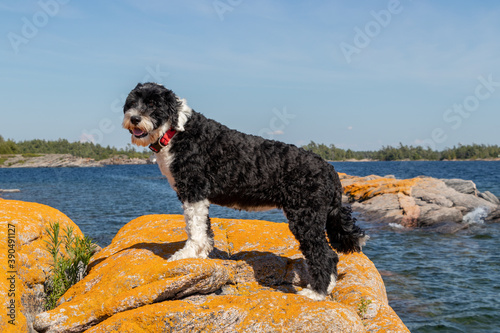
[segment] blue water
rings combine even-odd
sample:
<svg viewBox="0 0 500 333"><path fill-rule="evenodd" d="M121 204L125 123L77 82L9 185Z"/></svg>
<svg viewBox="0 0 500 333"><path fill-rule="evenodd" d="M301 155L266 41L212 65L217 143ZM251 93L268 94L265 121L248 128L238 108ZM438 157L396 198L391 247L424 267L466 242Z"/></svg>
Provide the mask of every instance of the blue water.
<svg viewBox="0 0 500 333"><path fill-rule="evenodd" d="M363 250L375 264L381 273L385 282L390 304L412 332L500 332L500 259L498 240L500 236L500 224L479 224L465 231L455 234L438 234L423 230L404 231L382 224L367 223L359 216L359 222L372 238ZM145 214L182 213L182 208L175 194L154 164L137 166L111 166L99 168L0 169L0 188L19 188L21 193L3 194L3 198L37 202L57 208L69 216L84 232L102 246L106 246L121 227L132 219ZM440 178L459 178L473 180L480 191L490 191L500 197L500 162L475 162L341 162L333 163L338 171L353 175L394 175L399 178L407 178L424 175ZM257 213L242 212L211 205L210 215L214 217L261 219L280 222L286 222L280 210Z"/></svg>

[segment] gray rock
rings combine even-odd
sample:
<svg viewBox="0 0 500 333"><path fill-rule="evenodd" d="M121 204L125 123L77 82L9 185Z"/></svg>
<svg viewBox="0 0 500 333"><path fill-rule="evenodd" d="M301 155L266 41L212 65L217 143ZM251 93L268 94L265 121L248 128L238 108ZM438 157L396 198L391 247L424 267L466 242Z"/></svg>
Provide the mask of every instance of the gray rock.
<svg viewBox="0 0 500 333"><path fill-rule="evenodd" d="M457 193L457 195L452 195L448 198L453 202L454 206L462 206L467 208L467 212L473 211L475 209L479 207L483 207L487 208L491 210L497 206L488 201L483 199L472 195L468 195L460 193Z"/></svg>
<svg viewBox="0 0 500 333"><path fill-rule="evenodd" d="M474 182L470 180L454 179L441 179L447 186L454 189L458 192L465 194L468 194L477 195L478 192L476 186Z"/></svg>
<svg viewBox="0 0 500 333"><path fill-rule="evenodd" d="M428 190L424 190L420 188L415 188L412 192L412 196L417 199L420 199L419 204L420 206L424 206L427 204L434 204L440 206L451 208L453 206L453 202L445 197L445 196L439 193L429 192Z"/></svg>
<svg viewBox="0 0 500 333"><path fill-rule="evenodd" d="M380 195L372 198L361 203L355 202L351 204L353 210L362 214L363 218L370 221L382 221L385 223L396 223L401 224L402 216L403 211L400 206L398 196L395 194L387 194L385 195Z"/></svg>
<svg viewBox="0 0 500 333"><path fill-rule="evenodd" d="M491 223L496 223L500 222L500 208L497 208L489 213L485 220L486 222Z"/></svg>
<svg viewBox="0 0 500 333"><path fill-rule="evenodd" d="M418 221L418 226L421 227L433 226L433 225L445 222L453 222L457 223L462 221L463 217L462 213L458 209L454 208L443 207L436 205L431 204L420 207L420 215Z"/></svg>
<svg viewBox="0 0 500 333"><path fill-rule="evenodd" d="M425 179L412 188L412 196L419 196L423 198L434 199L429 202L447 207L450 207L449 202L453 202L451 207L465 207L465 212L469 212L479 207L485 207L493 210L496 206L490 202L479 197L473 193L466 194L465 192L472 192L476 187L472 181L463 181L459 179L441 180L430 178Z"/></svg>
<svg viewBox="0 0 500 333"><path fill-rule="evenodd" d="M496 205L500 205L500 201L498 197L489 191L484 191L486 192L478 193L478 195L479 197L492 203Z"/></svg>

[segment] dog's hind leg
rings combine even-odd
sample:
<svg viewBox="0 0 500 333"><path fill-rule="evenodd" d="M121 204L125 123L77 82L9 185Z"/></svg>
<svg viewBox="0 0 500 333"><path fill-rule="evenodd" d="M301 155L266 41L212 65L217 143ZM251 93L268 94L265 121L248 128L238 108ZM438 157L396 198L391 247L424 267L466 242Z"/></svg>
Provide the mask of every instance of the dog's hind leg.
<svg viewBox="0 0 500 333"><path fill-rule="evenodd" d="M306 259L310 281L308 286L299 292L300 295L306 296L314 300L322 300L332 291L335 286L337 275L337 264L339 260L337 255L331 248L328 243L325 232L325 227L327 216L327 210L325 209L319 212L312 211L311 209L284 209L289 222L289 226L291 231L300 244L300 249Z"/></svg>
<svg viewBox="0 0 500 333"><path fill-rule="evenodd" d="M194 203L184 202L183 207L186 226L186 230L188 238L184 247L169 258L168 261L172 261L189 258L207 258L210 252L212 251L214 242L213 237L213 233L211 229L210 219L208 213L208 209L210 204L207 199Z"/></svg>

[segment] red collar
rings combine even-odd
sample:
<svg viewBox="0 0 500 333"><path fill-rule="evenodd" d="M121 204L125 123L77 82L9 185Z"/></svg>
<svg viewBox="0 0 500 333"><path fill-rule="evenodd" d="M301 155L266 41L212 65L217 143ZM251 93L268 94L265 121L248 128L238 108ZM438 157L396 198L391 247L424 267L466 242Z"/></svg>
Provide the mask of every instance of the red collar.
<svg viewBox="0 0 500 333"><path fill-rule="evenodd" d="M154 143L149 145L149 149L156 153L159 153L163 147L167 146L169 142L176 133L175 129L169 129L158 141Z"/></svg>

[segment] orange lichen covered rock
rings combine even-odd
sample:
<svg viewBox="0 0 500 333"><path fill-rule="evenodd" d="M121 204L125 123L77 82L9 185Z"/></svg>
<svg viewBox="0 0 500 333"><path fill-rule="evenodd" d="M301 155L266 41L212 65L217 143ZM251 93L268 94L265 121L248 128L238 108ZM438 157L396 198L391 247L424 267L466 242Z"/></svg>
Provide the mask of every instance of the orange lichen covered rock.
<svg viewBox="0 0 500 333"><path fill-rule="evenodd" d="M15 312L13 316L6 316L4 311L0 317L0 332L27 332L32 329L32 321L35 315L43 309L44 285L51 268L52 260L50 255L45 249L45 242L48 238L45 229L50 223L59 222L62 231L71 226L75 235L83 236L80 230L66 215L55 209L41 204L10 200L0 200L0 298L3 312L12 299L15 303ZM8 261L10 253L15 255L15 261ZM14 282L14 289L10 284Z"/></svg>
<svg viewBox="0 0 500 333"><path fill-rule="evenodd" d="M88 275L69 290L61 299L57 308L37 316L34 327L40 332L162 332L189 332L193 331L214 332L367 332L409 332L389 306L383 282L373 263L363 254L342 255L339 264L339 282L333 293L325 301L317 302L296 294L308 281L303 257L287 224L251 220L212 219L212 226L215 236L215 248L208 259L190 259L168 262L168 258L184 245L186 238L183 217L179 215L147 215L133 220L121 229L110 244L92 258ZM360 302L370 299L367 312L359 313Z"/></svg>
<svg viewBox="0 0 500 333"><path fill-rule="evenodd" d="M407 179L401 180L389 178L378 178L354 182L348 185L344 185L344 193L349 196L352 200L359 201L364 201L373 198L374 196L388 194L396 194L401 193L407 195L411 195L411 190L420 180L420 178Z"/></svg>
<svg viewBox="0 0 500 333"><path fill-rule="evenodd" d="M362 322L357 315L339 303L326 301L322 302L306 301L301 296L273 291L263 291L248 295L233 295L211 296L199 300L195 298L182 301L165 302L126 312L111 318L88 330L87 332L223 332L361 332L366 332Z"/></svg>

